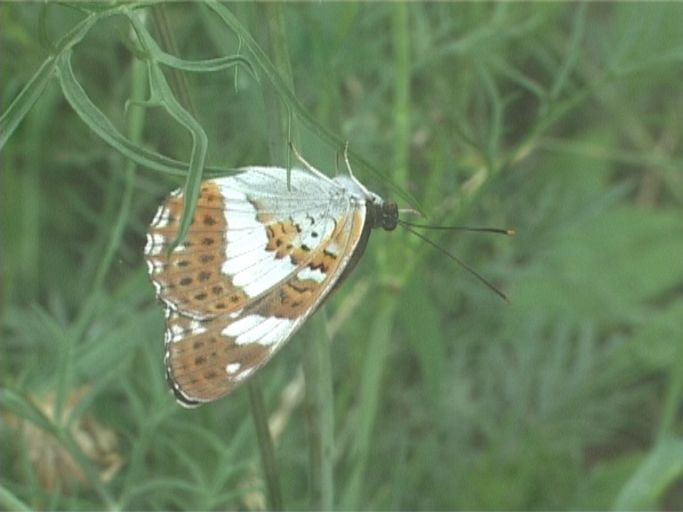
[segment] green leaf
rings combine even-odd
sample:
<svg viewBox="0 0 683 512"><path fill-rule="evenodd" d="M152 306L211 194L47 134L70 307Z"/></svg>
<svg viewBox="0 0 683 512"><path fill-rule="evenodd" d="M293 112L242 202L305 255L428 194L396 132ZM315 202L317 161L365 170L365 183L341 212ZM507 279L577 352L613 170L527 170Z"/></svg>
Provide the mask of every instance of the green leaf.
<svg viewBox="0 0 683 512"><path fill-rule="evenodd" d="M612 510L636 510L657 509L661 498L670 485L683 476L683 439L675 438L669 438L657 444L622 489L613 504Z"/></svg>
<svg viewBox="0 0 683 512"><path fill-rule="evenodd" d="M156 54L160 52L155 42L135 13L129 13L129 18L135 29L141 43L150 55L150 59L147 63L148 67L150 92L152 100L157 100L170 115L190 132L192 139L192 145L189 168L185 178L183 209L176 238L168 249L171 250L186 237L190 226L198 199L208 147L208 137L200 124L180 103L176 98L162 71L155 60Z"/></svg>
<svg viewBox="0 0 683 512"><path fill-rule="evenodd" d="M257 76L250 61L244 57L238 55L234 56L229 56L211 59L191 61L179 58L161 51L154 56L156 60L161 63L174 68L190 72L213 72L218 71L242 64L256 80Z"/></svg>
<svg viewBox="0 0 683 512"><path fill-rule="evenodd" d="M37 100L41 95L52 77L55 67L55 61L54 57L47 58L38 70L10 105L8 109L0 118L0 151L9 138Z"/></svg>
<svg viewBox="0 0 683 512"><path fill-rule="evenodd" d="M612 31L605 39L605 52L610 66L615 72L624 74L644 70L658 65L663 66L668 63L679 63L683 57L683 33L680 29L680 4L652 3L646 10L637 4L624 3L616 6L616 13ZM651 73L651 79L657 79L657 73Z"/></svg>
<svg viewBox="0 0 683 512"><path fill-rule="evenodd" d="M29 421L39 428L47 432L57 435L58 429L50 419L45 416L42 411L35 406L32 402L10 389L2 389L0 392L0 404L5 410L10 411L18 417Z"/></svg>
<svg viewBox="0 0 683 512"><path fill-rule="evenodd" d="M21 500L4 485L0 485L0 503L4 508L6 510L13 510L22 512L34 510L34 507L29 506L28 504Z"/></svg>
<svg viewBox="0 0 683 512"><path fill-rule="evenodd" d="M591 468L586 478L581 482L577 502L570 508L582 510L609 510L624 483L633 473L643 459L642 454L634 454L629 453L601 461Z"/></svg>
<svg viewBox="0 0 683 512"><path fill-rule="evenodd" d="M145 149L133 143L116 129L102 111L97 108L87 95L75 76L71 64L71 54L66 54L58 59L57 68L61 86L65 97L79 117L101 138L125 156L146 167L175 175L186 176L187 164Z"/></svg>
<svg viewBox="0 0 683 512"><path fill-rule="evenodd" d="M11 104L7 111L0 118L0 150L44 90L55 69L57 60L54 56L50 56L44 62L28 83ZM70 53L72 47L82 40L91 27L97 22L99 18L110 14L107 12L100 15L90 15L80 22L58 42L56 55L61 56Z"/></svg>

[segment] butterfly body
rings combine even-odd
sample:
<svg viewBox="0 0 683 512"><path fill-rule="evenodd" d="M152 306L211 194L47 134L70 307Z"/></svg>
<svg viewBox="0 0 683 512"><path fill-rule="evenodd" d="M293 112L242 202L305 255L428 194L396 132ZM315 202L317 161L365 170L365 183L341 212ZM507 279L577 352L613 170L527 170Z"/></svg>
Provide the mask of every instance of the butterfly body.
<svg viewBox="0 0 683 512"><path fill-rule="evenodd" d="M332 179L315 170L292 169L289 185L285 169L274 167L248 167L235 175L203 182L188 236L173 251L169 250L178 232L183 205L182 193L175 191L160 207L149 229L145 254L150 277L165 308L166 324L166 367L169 384L179 402L186 406L195 406L227 395L270 360L354 267L363 251L373 228L394 229L399 218L395 203L387 203L351 176L342 175Z"/></svg>

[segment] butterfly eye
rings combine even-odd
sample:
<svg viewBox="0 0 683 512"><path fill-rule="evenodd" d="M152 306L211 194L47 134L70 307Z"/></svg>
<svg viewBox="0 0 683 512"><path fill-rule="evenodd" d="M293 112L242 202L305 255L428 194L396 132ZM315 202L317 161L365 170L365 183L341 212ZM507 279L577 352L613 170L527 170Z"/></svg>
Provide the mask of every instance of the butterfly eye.
<svg viewBox="0 0 683 512"><path fill-rule="evenodd" d="M388 231L394 230L397 226L399 217L397 204L393 202L383 203L382 210L382 215L381 224L383 228Z"/></svg>

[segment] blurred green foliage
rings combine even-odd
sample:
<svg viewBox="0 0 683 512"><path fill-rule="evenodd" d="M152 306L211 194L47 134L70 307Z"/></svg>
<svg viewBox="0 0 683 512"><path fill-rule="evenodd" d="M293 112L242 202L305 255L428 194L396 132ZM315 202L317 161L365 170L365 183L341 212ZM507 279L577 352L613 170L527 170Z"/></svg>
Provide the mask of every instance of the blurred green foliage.
<svg viewBox="0 0 683 512"><path fill-rule="evenodd" d="M245 391L193 411L180 409L168 394L162 373L163 318L142 262L145 231L159 201L175 186L196 187L205 161L211 174L250 164L283 164L282 110L292 112L291 137L307 159L332 175L341 142L349 140L356 174L373 190L425 211L431 223L512 226L519 234L512 239L453 233L429 234L508 293L508 306L471 276L407 232L375 233L361 265L328 302L335 423L334 481L335 507L348 509L683 509L683 194L683 5L649 3L573 4L447 3L231 4L220 8L209 2L165 6L178 55L164 54L148 5L105 3L0 5L0 145L0 406L0 503L7 509L258 509L264 506L264 485ZM304 408L282 391L296 386L307 328L261 374L268 407L284 421L275 452L286 508L303 509L311 503ZM173 69L185 70L186 97L175 88Z"/></svg>

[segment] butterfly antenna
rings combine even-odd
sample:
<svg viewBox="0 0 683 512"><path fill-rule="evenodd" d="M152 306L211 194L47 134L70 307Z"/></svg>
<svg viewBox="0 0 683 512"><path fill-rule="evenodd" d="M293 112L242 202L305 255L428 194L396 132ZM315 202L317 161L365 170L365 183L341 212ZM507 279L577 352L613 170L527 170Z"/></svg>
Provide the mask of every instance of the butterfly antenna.
<svg viewBox="0 0 683 512"><path fill-rule="evenodd" d="M400 223L407 226L423 229L436 230L453 230L473 232L483 232L513 236L517 233L512 229L490 228L486 227L485 228L464 226L441 226L417 224L402 220L400 220Z"/></svg>
<svg viewBox="0 0 683 512"><path fill-rule="evenodd" d="M475 277L487 287L495 293L507 303L509 304L510 302L507 296L499 289L489 281L464 262L425 236L410 227L415 225L401 220L399 222L403 227L405 229L442 253L455 262ZM488 231L489 228L473 228L474 230L479 231L481 230ZM492 232L502 232L502 230Z"/></svg>

